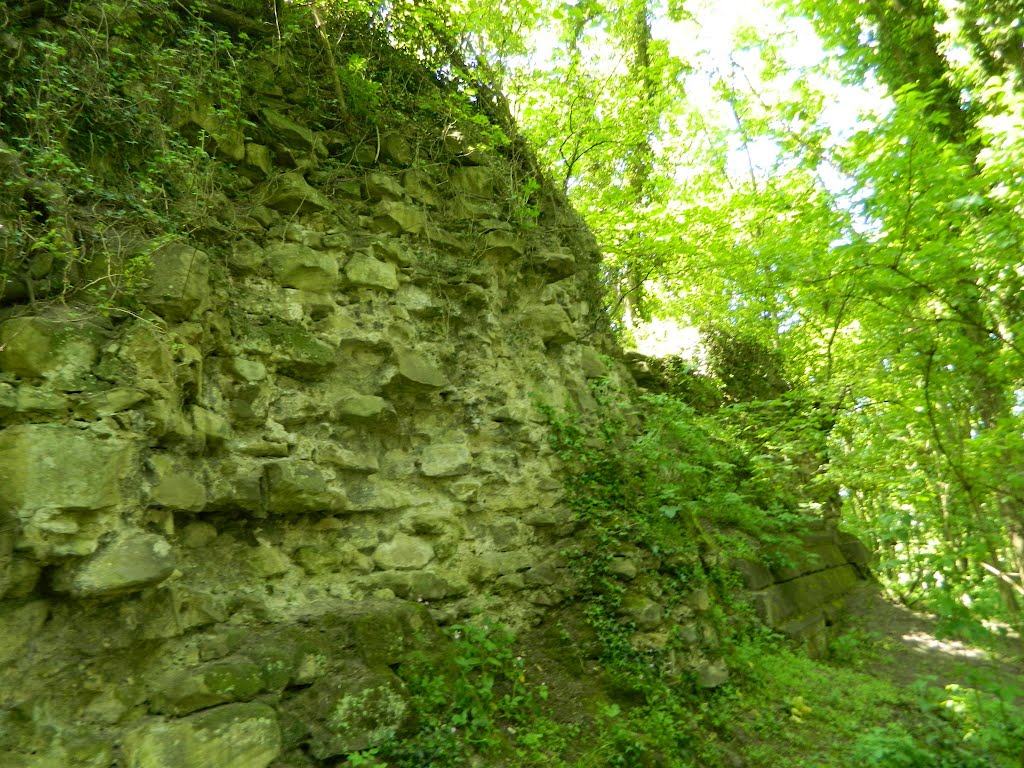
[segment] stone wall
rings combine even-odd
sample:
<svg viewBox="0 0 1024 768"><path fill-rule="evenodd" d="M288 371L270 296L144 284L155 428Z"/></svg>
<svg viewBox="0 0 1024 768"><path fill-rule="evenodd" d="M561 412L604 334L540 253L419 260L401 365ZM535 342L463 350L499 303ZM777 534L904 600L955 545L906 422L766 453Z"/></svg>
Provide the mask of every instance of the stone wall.
<svg viewBox="0 0 1024 768"><path fill-rule="evenodd" d="M871 585L869 568L870 554L861 542L852 535L822 524L812 527L802 538L802 548L770 565L754 560L744 559L734 563L751 593L758 615L766 624L802 645L813 658L826 655L829 643L842 629L842 620L847 610L847 599L857 590Z"/></svg>
<svg viewBox="0 0 1024 768"><path fill-rule="evenodd" d="M317 760L369 746L409 720L390 663L435 624L483 612L526 627L564 600L571 587L558 544L574 532L538 403L592 411L587 378L620 376L594 300L595 245L569 210L542 199L537 216L523 216L515 166L495 154L485 157L457 130L435 136L430 152L394 133L362 148L310 129L278 109L264 108L250 140L217 124L207 126L234 185L212 196L191 237L133 243L134 254L148 272L138 305L124 313L54 302L7 307L0 318L0 761L6 766L123 766L283 765L302 743Z"/></svg>
<svg viewBox="0 0 1024 768"><path fill-rule="evenodd" d="M588 379L605 378L629 386L596 300L596 248L571 211L549 194L525 201L522 168L448 126L425 138L388 133L358 144L312 129L271 93L248 136L197 108L182 116L179 128L202 135L230 179L224 190L207 195L188 237L140 239L136 232L117 239L146 276L136 304L118 312L61 302L14 304L0 313L0 765L166 768L320 765L382 741L413 722L394 667L413 649L438 650L438 625L485 613L520 628L535 627L570 604L574 585L563 554L576 532L539 404L594 414ZM711 626L699 619L713 597L701 588L674 611L662 610L652 554L628 551L615 558L617 575L630 586L622 609L650 648L668 641L666 627L691 621L692 655L680 662L708 687L726 679ZM810 600L829 605L850 579L828 551L832 569L751 584L775 627L820 614L820 608L788 592L811 577L826 583ZM114 285L101 258L91 266L90 281Z"/></svg>

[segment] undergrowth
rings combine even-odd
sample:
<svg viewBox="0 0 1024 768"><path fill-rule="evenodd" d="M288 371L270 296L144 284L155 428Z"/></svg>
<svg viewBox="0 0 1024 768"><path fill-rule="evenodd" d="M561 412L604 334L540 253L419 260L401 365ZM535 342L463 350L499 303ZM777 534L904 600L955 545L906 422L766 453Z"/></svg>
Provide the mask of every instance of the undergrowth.
<svg viewBox="0 0 1024 768"><path fill-rule="evenodd" d="M878 637L854 630L833 640L828 660L812 660L763 627L746 608L727 565L731 556L751 554L750 541L785 542L798 528L799 514L771 462L757 462L746 443L719 418L702 416L666 395L647 399L641 411L632 411L603 383L593 391L604 419L597 421L547 409L555 449L569 468L567 494L581 527L566 555L579 585L576 597L600 645L599 671L583 721L561 717L558 702L561 691L533 677L529 650L501 627L487 622L449 627L450 650L417 659L400 670L421 720L413 733L349 758L346 765L400 768L487 766L714 768L1008 768L1021 765L1024 735L1020 709L1014 703L1024 692L1005 681L992 680L976 688L936 689L925 681L909 689L871 672L885 647ZM623 553L639 549L650 553L658 567L645 577L669 612L694 589L710 590L718 603L703 620L715 629L717 649L732 671L726 683L702 689L680 659L688 649L676 624L658 648L637 641L644 636L622 608L629 589L615 569Z"/></svg>

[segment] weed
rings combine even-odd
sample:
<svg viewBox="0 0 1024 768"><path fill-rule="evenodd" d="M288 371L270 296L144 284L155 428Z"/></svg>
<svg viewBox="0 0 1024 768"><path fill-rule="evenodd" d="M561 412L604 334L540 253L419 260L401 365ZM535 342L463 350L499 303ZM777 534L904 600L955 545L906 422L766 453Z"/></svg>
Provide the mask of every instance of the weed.
<svg viewBox="0 0 1024 768"><path fill-rule="evenodd" d="M561 765L557 756L563 748L572 728L556 724L541 715L541 705L548 697L546 686L527 681L525 658L516 652L514 637L500 625L486 623L451 626L447 631L451 640L450 657L445 660L422 657L413 661L404 675L420 725L418 732L407 738L382 745L371 754L394 768L417 767L425 765L444 768L468 765L474 756L514 756L521 765ZM348 758L352 765L373 765L352 761L370 759L371 753L365 752Z"/></svg>

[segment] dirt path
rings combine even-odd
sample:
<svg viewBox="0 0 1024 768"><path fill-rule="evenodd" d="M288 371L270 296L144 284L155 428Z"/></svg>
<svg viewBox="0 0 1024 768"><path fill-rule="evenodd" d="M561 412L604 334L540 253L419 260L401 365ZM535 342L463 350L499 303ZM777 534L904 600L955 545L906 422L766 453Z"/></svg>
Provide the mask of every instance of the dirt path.
<svg viewBox="0 0 1024 768"><path fill-rule="evenodd" d="M899 684L909 685L924 677L934 678L934 684L943 687L953 683L971 687L986 687L985 682L1006 685L1014 684L1024 692L1024 645L1019 637L999 635L993 631L981 646L937 636L937 619L888 601L875 589L863 591L850 600L852 626L879 639L883 649L869 669L873 674L890 679Z"/></svg>

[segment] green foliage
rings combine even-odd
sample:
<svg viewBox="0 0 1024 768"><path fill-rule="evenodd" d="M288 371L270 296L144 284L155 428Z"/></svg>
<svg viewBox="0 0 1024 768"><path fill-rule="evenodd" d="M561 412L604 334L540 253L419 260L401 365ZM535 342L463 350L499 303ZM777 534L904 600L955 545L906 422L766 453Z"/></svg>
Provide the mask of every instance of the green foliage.
<svg viewBox="0 0 1024 768"><path fill-rule="evenodd" d="M634 626L622 617L625 583L613 572L617 557L637 547L660 562L657 589L669 611L690 589L711 588L735 612L743 613L740 605L731 602L735 575L718 565L735 556L752 554L750 541L761 542L779 558L796 542L807 517L795 511L792 501L776 491L780 486L772 461L756 462L730 425L718 416L696 414L691 407L668 395L645 396L637 424L624 415L624 400L604 383L592 390L603 417L591 426L576 414L549 413L554 448L569 467L568 498L579 521L584 525L578 546L566 551L583 591L587 617L603 643L605 664L623 677L623 683L643 690L650 701L660 700L665 680L671 678L672 644L658 651L633 647ZM734 615L731 628L720 615L719 628L725 636L744 624Z"/></svg>
<svg viewBox="0 0 1024 768"><path fill-rule="evenodd" d="M826 665L797 655L773 639L755 636L734 647L734 679L713 697L712 710L714 719L740 725L746 761L753 768L784 764L798 768L845 768L906 766L910 768L1007 768L1018 765L1021 755L1019 708L1011 702L1020 691L992 680L983 681L978 689L934 689L925 681L909 688L873 675L881 649L871 637L853 635L832 649L843 649L842 656Z"/></svg>
<svg viewBox="0 0 1024 768"><path fill-rule="evenodd" d="M950 685L943 690L930 687L926 678L916 686L916 705L919 711L919 724L910 731L905 724L891 724L875 728L858 738L853 747L852 756L860 765L885 767L892 766L911 768L989 768L993 766L1016 766L1024 754L1022 742L1021 710L1013 704L1022 692L1021 687L992 680L985 681L984 690Z"/></svg>
<svg viewBox="0 0 1024 768"><path fill-rule="evenodd" d="M170 232L181 232L214 186L210 159L201 148L209 139L201 135L191 141L171 127L184 111L205 105L208 124L243 126L240 70L249 50L196 17L182 19L171 4L158 0L120 0L101 4L72 2L58 23L45 22L25 34L0 88L0 159L6 170L0 192L0 220L9 232L9 247L0 254L0 273L29 280L29 299L91 289L94 300L111 306L125 302L136 284L141 263L127 242ZM44 268L39 258L45 256L50 267Z"/></svg>
<svg viewBox="0 0 1024 768"><path fill-rule="evenodd" d="M664 18L684 19L692 3L668 9L639 1L550 7L561 38L551 53L508 77L540 157L576 204L607 254L602 269L611 315L623 335L651 313L705 329L699 364L715 375L754 456L783 456L801 501L838 511L841 502L850 524L880 549L880 575L902 599L950 614L962 626L990 617L1020 625L1024 560L1021 473L1004 470L1021 464L1022 364L1021 185L1016 183L1024 137L1024 97L1019 56L1006 54L1021 41L1011 8L972 1L953 5L924 0L902 8L794 0L765 4L767 24L736 28L730 51L702 51L707 39L696 37L684 60L668 39L689 32ZM854 118L839 117L829 104L865 104ZM822 57L811 62L812 28L822 36Z"/></svg>
<svg viewBox="0 0 1024 768"><path fill-rule="evenodd" d="M350 765L372 765L384 760L393 768L417 768L428 764L437 768L471 765L482 756L511 758L522 764L559 765L558 755L565 747L565 740L573 734L572 727L556 725L541 714L541 705L548 697L547 687L527 681L526 660L515 651L515 638L502 626L485 622L481 624L452 625L447 630L451 643L451 658L421 657L402 670L420 724L416 733L348 758Z"/></svg>

